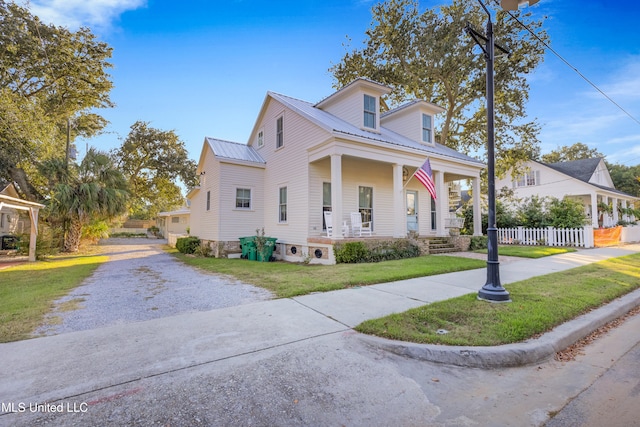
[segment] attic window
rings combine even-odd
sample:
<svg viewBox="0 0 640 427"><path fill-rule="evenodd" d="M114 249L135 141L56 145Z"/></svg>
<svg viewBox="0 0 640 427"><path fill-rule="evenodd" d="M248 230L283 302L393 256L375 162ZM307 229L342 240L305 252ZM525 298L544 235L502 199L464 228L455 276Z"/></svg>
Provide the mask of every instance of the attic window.
<svg viewBox="0 0 640 427"><path fill-rule="evenodd" d="M514 188L533 186L538 185L540 180L539 171L528 171L519 176L514 182Z"/></svg>
<svg viewBox="0 0 640 427"><path fill-rule="evenodd" d="M265 131L261 130L258 132L257 139L257 147L259 148L263 146L264 144L264 132Z"/></svg>
<svg viewBox="0 0 640 427"><path fill-rule="evenodd" d="M426 143L432 143L432 121L431 116L426 114L422 114L422 141Z"/></svg>
<svg viewBox="0 0 640 427"><path fill-rule="evenodd" d="M364 94L364 127L375 129L376 127L376 98L372 96Z"/></svg>

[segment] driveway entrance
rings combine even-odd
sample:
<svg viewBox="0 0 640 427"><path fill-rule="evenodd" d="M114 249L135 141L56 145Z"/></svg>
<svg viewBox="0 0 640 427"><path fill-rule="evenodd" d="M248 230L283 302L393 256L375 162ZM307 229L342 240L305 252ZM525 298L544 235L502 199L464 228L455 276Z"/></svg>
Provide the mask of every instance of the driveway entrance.
<svg viewBox="0 0 640 427"><path fill-rule="evenodd" d="M123 323L148 320L196 311L205 311L271 299L273 294L263 289L243 283L232 278L205 272L181 263L162 249L165 240L133 239L106 239L100 243L104 254L109 256L109 261L103 264L80 286L64 297L56 301L54 310L47 316L45 323L35 332L34 336L51 335L100 327Z"/></svg>

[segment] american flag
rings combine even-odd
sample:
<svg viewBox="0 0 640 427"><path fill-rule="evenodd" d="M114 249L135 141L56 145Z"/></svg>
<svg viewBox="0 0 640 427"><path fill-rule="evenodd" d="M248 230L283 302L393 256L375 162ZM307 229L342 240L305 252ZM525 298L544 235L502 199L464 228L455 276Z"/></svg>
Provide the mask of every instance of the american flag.
<svg viewBox="0 0 640 427"><path fill-rule="evenodd" d="M424 185L429 192L432 198L436 201L436 194L435 185L431 168L429 158L427 158L423 165L417 170L414 176Z"/></svg>

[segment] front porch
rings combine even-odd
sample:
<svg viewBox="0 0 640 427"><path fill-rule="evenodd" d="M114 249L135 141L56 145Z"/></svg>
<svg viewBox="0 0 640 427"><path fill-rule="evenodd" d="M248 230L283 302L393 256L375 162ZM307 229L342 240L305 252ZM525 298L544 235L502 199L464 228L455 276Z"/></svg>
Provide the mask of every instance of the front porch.
<svg viewBox="0 0 640 427"><path fill-rule="evenodd" d="M365 237L347 237L338 239L327 237L308 237L306 244L284 243L277 243L278 249L275 254L280 259L291 262L307 262L313 264L335 264L334 246L354 242L363 242L365 246L371 248L392 246L395 241L410 241L418 246L422 255L465 251L469 249L471 236L448 236L444 237L426 236L413 237L409 239L405 237L398 238L391 236L370 236Z"/></svg>
<svg viewBox="0 0 640 427"><path fill-rule="evenodd" d="M370 223L372 238L402 238L414 233L421 236L438 237L448 237L455 220L455 212L461 194L452 192L450 188L459 188L462 181L470 182L474 209L473 230L481 230L479 169L452 162L431 160L436 196L435 200L425 188L413 175L424 160L402 158L393 163L375 158L368 152L369 158L357 157L351 154L334 154L317 159L309 164L310 171L309 216L309 238L327 238L327 230L324 212L332 212L332 229L330 237L337 240L358 237L360 233L354 233L352 214L359 213L363 223ZM395 159L386 156L390 161Z"/></svg>

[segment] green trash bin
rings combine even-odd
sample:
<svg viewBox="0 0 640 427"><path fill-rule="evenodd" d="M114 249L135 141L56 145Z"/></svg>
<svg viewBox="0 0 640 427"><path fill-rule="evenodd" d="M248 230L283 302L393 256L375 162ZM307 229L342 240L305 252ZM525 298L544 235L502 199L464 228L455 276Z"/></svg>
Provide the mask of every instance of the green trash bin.
<svg viewBox="0 0 640 427"><path fill-rule="evenodd" d="M275 249L275 244L278 238L267 237L264 248L262 252L257 254L258 258L258 261L267 262L272 261L273 253Z"/></svg>
<svg viewBox="0 0 640 427"><path fill-rule="evenodd" d="M245 259L249 259L250 249L253 247L255 251L255 237L257 236L248 236L246 237L240 237L239 239L242 252L241 254L241 258Z"/></svg>
<svg viewBox="0 0 640 427"><path fill-rule="evenodd" d="M246 259L255 261L257 258L257 250L255 246L250 246L248 250L248 258Z"/></svg>

